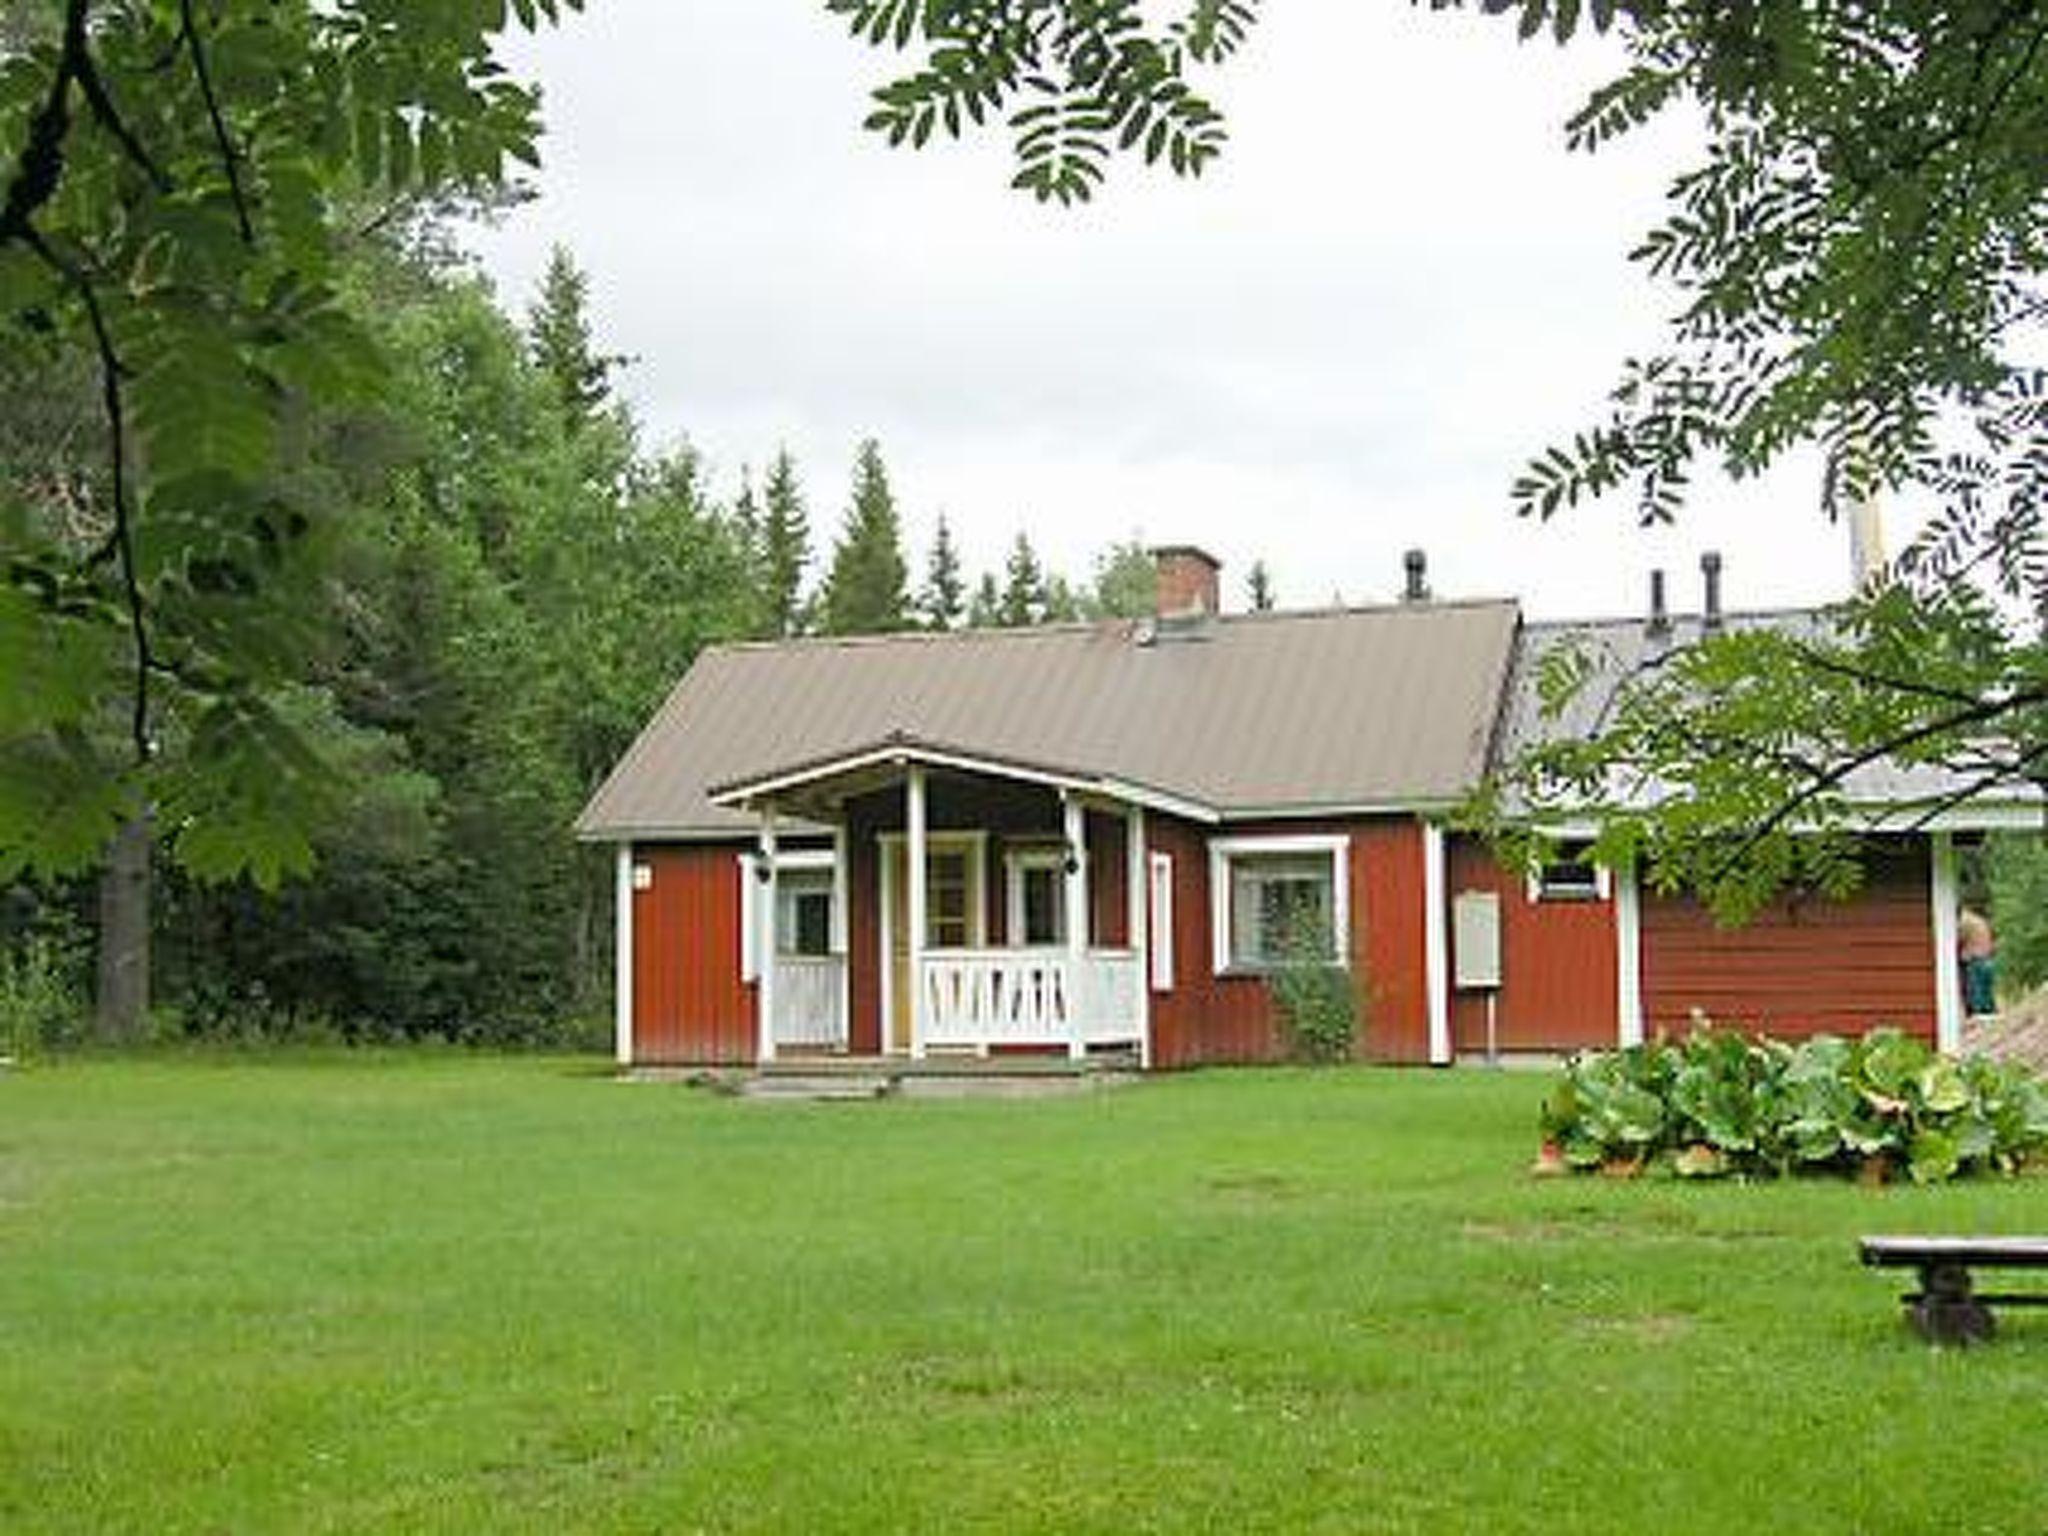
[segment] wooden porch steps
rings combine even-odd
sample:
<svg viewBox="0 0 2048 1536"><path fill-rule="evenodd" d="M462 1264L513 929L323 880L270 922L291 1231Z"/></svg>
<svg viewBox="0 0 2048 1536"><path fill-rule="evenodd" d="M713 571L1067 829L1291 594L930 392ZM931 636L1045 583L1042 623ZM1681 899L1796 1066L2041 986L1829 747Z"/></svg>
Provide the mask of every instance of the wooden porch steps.
<svg viewBox="0 0 2048 1536"><path fill-rule="evenodd" d="M765 1100L845 1101L900 1097L1034 1097L1085 1091L1136 1081L1139 1065L1134 1052L1096 1053L1077 1060L1062 1056L1015 1056L929 1055L922 1060L872 1056L829 1056L793 1057L721 1075L713 1086L742 1097Z"/></svg>

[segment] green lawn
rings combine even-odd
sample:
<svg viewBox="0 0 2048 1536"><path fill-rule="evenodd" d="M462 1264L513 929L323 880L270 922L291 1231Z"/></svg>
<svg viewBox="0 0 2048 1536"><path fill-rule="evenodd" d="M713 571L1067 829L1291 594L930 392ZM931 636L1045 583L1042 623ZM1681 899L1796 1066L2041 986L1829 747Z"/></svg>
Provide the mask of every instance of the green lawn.
<svg viewBox="0 0 2048 1536"><path fill-rule="evenodd" d="M669 1086L625 1085L564 1061L340 1056L66 1063L0 1077L0 1531L1218 1529L1481 1531L2042 1531L2048 1522L2048 1313L2013 1313L1989 1350L1931 1352L1898 1325L1894 1278L1859 1271L1851 1239L1864 1230L2048 1231L2048 1180L1870 1192L1835 1183L1710 1187L1528 1179L1538 1078L1466 1072L1214 1072L1056 1101L765 1106Z"/></svg>

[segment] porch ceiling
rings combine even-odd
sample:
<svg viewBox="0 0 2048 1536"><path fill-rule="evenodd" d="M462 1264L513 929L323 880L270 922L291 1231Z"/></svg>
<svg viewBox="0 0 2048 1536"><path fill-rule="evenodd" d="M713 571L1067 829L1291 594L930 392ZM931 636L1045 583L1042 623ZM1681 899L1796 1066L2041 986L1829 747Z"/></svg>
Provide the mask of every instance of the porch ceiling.
<svg viewBox="0 0 2048 1536"><path fill-rule="evenodd" d="M1009 755L921 740L900 731L878 741L812 760L775 767L711 788L708 798L716 806L740 811L766 806L826 822L839 819L847 800L901 782L913 765L1040 786L1115 803L1142 806L1199 821L1214 822L1220 818L1213 807L1143 785L1067 767L1025 761Z"/></svg>

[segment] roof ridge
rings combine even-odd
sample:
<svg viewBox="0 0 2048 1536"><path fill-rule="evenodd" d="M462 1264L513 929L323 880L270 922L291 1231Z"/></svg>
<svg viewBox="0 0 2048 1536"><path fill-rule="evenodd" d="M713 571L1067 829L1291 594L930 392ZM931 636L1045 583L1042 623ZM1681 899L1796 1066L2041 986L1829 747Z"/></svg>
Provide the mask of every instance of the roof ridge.
<svg viewBox="0 0 2048 1536"><path fill-rule="evenodd" d="M1061 621L1019 626L967 626L944 630L911 629L851 634L814 634L710 642L701 649L700 656L786 649L855 648L899 645L1010 641L1086 633L1109 633L1156 621L1154 615ZM1452 599L1403 600L1391 599L1370 603L1325 605L1307 608L1231 611L1213 616L1224 625L1257 624L1391 613L1425 613L1490 608L1519 608L1519 599L1507 596L1475 596Z"/></svg>

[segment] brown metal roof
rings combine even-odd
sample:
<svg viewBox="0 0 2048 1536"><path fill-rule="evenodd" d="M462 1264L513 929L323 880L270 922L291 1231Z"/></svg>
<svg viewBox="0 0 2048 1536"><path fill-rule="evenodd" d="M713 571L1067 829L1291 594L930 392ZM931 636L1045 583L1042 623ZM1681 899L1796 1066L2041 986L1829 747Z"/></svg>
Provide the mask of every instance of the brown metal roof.
<svg viewBox="0 0 2048 1536"><path fill-rule="evenodd" d="M1058 764L1074 772L1143 785L1235 817L1344 808L1434 806L1459 798L1481 776L1516 630L1516 606L1500 600L1220 617L1195 628L1145 621L713 647L687 672L578 820L584 838L733 835L752 829L752 817L710 804L711 790L798 765L852 756L891 736L952 745L992 760Z"/></svg>

